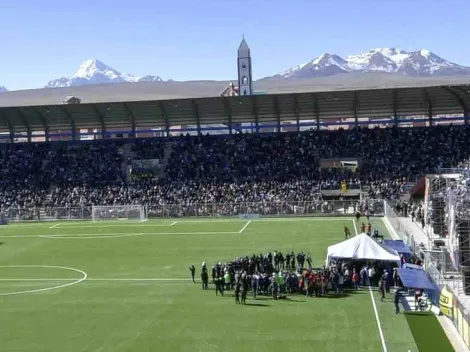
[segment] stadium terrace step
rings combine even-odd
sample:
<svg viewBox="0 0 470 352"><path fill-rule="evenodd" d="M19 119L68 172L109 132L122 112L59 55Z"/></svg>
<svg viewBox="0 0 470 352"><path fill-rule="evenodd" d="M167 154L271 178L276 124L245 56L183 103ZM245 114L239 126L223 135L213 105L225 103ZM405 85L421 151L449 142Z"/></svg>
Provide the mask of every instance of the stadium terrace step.
<svg viewBox="0 0 470 352"><path fill-rule="evenodd" d="M165 173L166 167L168 163L170 158L173 151L173 143L171 142L167 142L166 144L165 142L165 147L163 159L160 160L160 169L158 174L158 178L163 178Z"/></svg>

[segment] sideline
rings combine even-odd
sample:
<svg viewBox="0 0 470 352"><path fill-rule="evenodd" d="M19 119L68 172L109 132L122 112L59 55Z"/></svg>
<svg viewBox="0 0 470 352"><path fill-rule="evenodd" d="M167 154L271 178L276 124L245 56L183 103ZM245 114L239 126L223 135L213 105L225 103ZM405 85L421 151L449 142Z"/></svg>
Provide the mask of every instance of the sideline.
<svg viewBox="0 0 470 352"><path fill-rule="evenodd" d="M440 324L443 330L456 352L470 352L470 348L466 344L463 337L459 332L457 328L450 319L446 317L441 315L437 315L436 317ZM383 222L393 240L402 240L393 227L390 221L387 216L382 217Z"/></svg>
<svg viewBox="0 0 470 352"><path fill-rule="evenodd" d="M386 344L384 335L381 324L377 308L374 296L373 295L372 287L370 285L369 287L369 292L371 299L374 312L378 328L381 341L383 350L383 352L388 352L388 350ZM356 222L354 219L352 220L356 236L359 234L357 229Z"/></svg>

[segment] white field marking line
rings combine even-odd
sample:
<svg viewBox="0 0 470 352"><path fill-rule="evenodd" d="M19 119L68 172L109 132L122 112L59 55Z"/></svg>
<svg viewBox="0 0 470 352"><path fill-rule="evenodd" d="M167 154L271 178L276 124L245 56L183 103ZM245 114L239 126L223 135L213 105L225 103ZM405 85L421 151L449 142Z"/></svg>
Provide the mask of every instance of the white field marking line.
<svg viewBox="0 0 470 352"><path fill-rule="evenodd" d="M142 227L168 227L173 226L176 222L169 224L134 224L122 223L110 225L79 225L69 226L62 224L56 224L60 226L57 227L51 227L49 228L68 229L90 228L102 228L123 227L133 227L137 228Z"/></svg>
<svg viewBox="0 0 470 352"><path fill-rule="evenodd" d="M232 231L230 232L165 232L143 233L120 234L118 233L99 233L77 234L72 234L66 235L62 234L40 235L10 235L0 236L0 239L17 238L59 238L74 239L79 238L83 239L106 238L132 237L134 236L157 235L185 235L224 234L238 234L240 231Z"/></svg>
<svg viewBox="0 0 470 352"><path fill-rule="evenodd" d="M375 300L371 286L369 286L369 292L373 307L374 312L381 341L383 350L383 352L388 352L388 351L385 340L384 335L380 321L380 320ZM352 219L356 237L358 234L358 232L355 220L354 219Z"/></svg>
<svg viewBox="0 0 470 352"><path fill-rule="evenodd" d="M239 232L240 233L241 233L250 225L252 221L251 220L247 222Z"/></svg>
<svg viewBox="0 0 470 352"><path fill-rule="evenodd" d="M82 282L87 279L87 273L79 269L68 267L57 266L37 265L11 265L9 266L0 266L0 268L51 268L67 270L76 272L81 274L82 277L71 282L64 284L56 286L37 289L28 290L12 292L4 293L0 293L0 296L8 296L24 294L31 293L41 292L64 288L70 286L78 284Z"/></svg>
<svg viewBox="0 0 470 352"><path fill-rule="evenodd" d="M124 282L143 281L175 281L192 282L192 279L188 278L88 278L88 276L84 282L93 281L104 281L102 282L109 281ZM65 278L0 278L0 283L1 281L8 282L35 282L35 281L39 282L44 281L42 282L55 281L76 281L79 279Z"/></svg>
<svg viewBox="0 0 470 352"><path fill-rule="evenodd" d="M72 234L66 235L62 234L44 235L40 235L34 236L38 238L59 239L86 239L107 238L111 238L128 237L150 235L150 236L161 235L193 235L230 234L239 234L239 231L233 232L175 232L159 233L161 232L153 233L138 233L124 234L112 233L102 234L98 233L94 234Z"/></svg>
<svg viewBox="0 0 470 352"><path fill-rule="evenodd" d="M49 227L50 229L58 227L60 224L58 223Z"/></svg>
<svg viewBox="0 0 470 352"><path fill-rule="evenodd" d="M179 221L175 221L173 222L168 226L173 226L177 224L178 222Z"/></svg>
<svg viewBox="0 0 470 352"><path fill-rule="evenodd" d="M113 238L132 237L141 236L144 234L140 233L132 233L130 234L111 234L113 235L107 234L73 234L67 235L61 234L43 235L39 235L37 236L41 238L52 239L87 239L108 238Z"/></svg>

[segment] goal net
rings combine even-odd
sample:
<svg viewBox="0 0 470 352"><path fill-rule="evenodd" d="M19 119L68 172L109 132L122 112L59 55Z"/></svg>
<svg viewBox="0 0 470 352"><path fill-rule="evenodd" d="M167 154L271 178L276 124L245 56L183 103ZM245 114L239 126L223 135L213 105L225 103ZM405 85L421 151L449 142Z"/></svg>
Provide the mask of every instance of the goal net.
<svg viewBox="0 0 470 352"><path fill-rule="evenodd" d="M127 220L139 222L147 221L147 214L146 207L141 205L117 205L113 206L92 206L92 221L113 220Z"/></svg>

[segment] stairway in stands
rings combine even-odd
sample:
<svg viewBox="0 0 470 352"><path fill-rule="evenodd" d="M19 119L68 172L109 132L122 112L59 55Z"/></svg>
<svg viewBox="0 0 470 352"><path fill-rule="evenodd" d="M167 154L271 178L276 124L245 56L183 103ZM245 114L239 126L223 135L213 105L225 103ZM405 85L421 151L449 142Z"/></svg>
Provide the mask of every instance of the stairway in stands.
<svg viewBox="0 0 470 352"><path fill-rule="evenodd" d="M160 160L160 169L158 174L158 178L163 178L164 176L166 167L173 151L173 147L172 149L173 143L170 141L165 143L165 147L163 159Z"/></svg>
<svg viewBox="0 0 470 352"><path fill-rule="evenodd" d="M121 170L122 172L125 176L125 180L130 181L130 174L128 165L128 160L132 160L135 156L135 152L132 151L133 144L128 143L130 144L124 144L122 147L122 153L124 160L121 165Z"/></svg>

